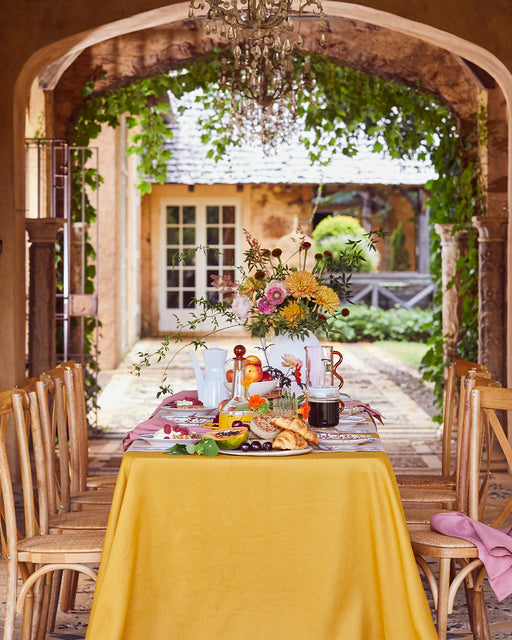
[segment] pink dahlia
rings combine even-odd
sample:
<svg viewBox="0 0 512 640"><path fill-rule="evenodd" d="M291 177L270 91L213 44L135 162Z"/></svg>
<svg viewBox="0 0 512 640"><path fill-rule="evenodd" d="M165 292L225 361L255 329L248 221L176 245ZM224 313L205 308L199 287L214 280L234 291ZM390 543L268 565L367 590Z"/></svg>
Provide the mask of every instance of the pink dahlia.
<svg viewBox="0 0 512 640"><path fill-rule="evenodd" d="M276 306L282 303L288 294L288 291L283 281L271 280L267 285L264 291L264 294L267 299L270 300L273 305Z"/></svg>
<svg viewBox="0 0 512 640"><path fill-rule="evenodd" d="M273 313L276 309L276 307L267 297L263 297L259 300L258 305L258 309L261 313L265 315L269 315Z"/></svg>
<svg viewBox="0 0 512 640"><path fill-rule="evenodd" d="M252 307L252 304L249 298L245 295L236 295L233 300L231 308L233 312L239 319L244 320L247 318Z"/></svg>

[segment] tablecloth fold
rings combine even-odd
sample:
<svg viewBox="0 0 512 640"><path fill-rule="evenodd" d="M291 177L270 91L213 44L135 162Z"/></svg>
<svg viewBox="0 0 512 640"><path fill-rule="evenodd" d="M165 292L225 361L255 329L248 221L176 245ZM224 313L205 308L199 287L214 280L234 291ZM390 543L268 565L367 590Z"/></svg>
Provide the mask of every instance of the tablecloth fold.
<svg viewBox="0 0 512 640"><path fill-rule="evenodd" d="M475 520L459 512L437 513L431 520L431 529L446 535L467 540L477 547L479 557L487 571L490 585L500 601L512 593L512 527L501 529L496 529L484 523Z"/></svg>

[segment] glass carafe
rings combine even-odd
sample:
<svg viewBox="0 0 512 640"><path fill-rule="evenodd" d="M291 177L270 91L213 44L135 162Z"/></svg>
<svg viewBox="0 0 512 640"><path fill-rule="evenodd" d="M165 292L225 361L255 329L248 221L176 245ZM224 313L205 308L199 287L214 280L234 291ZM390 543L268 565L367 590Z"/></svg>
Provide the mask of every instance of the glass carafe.
<svg viewBox="0 0 512 640"><path fill-rule="evenodd" d="M245 377L245 357L246 350L243 345L237 345L234 349L234 359L233 376L231 396L222 407L219 413L219 429L228 429L235 421L239 421L249 423L256 413L249 408L249 399L246 386Z"/></svg>

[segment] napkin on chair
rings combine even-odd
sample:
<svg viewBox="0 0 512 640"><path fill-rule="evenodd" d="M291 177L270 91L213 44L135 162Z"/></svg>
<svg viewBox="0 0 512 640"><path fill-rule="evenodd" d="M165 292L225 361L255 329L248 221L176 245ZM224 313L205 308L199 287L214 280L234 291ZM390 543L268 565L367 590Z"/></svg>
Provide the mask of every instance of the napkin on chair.
<svg viewBox="0 0 512 640"><path fill-rule="evenodd" d="M127 434L123 440L123 450L126 451L133 441L137 440L141 434L145 434L154 433L160 429L166 424L171 424L173 427L178 425L172 419L159 417L157 415L160 409L170 404L175 401L184 399L197 400L198 398L196 390L188 391L185 390L164 398L148 419L142 422Z"/></svg>
<svg viewBox="0 0 512 640"><path fill-rule="evenodd" d="M497 529L457 512L435 514L431 519L431 529L448 536L461 538L473 543L478 548L478 556L486 568L490 584L498 600L502 600L512 593L512 527L501 529Z"/></svg>

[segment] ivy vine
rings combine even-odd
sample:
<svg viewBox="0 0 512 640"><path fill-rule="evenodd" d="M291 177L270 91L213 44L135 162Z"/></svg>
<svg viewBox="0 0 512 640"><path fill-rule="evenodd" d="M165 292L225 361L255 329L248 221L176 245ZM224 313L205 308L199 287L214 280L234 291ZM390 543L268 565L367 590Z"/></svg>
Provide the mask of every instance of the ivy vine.
<svg viewBox="0 0 512 640"><path fill-rule="evenodd" d="M422 91L420 87L412 88L346 67L341 67L333 60L317 54L311 56L311 68L316 80L315 87L299 89L298 114L304 123L305 133L303 141L312 163L328 163L335 154L355 155L361 136L367 139L376 153L386 150L392 158L430 159L438 175L425 186L431 195L429 202L431 223L453 223L469 230L469 251L458 264L458 277L463 287L464 304L461 335L457 346L459 357L474 361L477 341L477 252L476 239L471 226L471 217L481 212L483 205L476 161L467 162L468 149L477 149L480 126L469 136L463 137L451 112L439 99ZM138 128L131 136L128 153L138 155L139 188L142 194L150 192L152 183L163 183L167 176L166 162L171 155L163 144L173 136L163 117L169 112L169 92L178 99L193 90L207 115L200 120L206 155L217 159L226 157L231 146L243 144L227 126L230 107L229 95L220 93L217 82L221 65L219 52L215 51L177 71L142 79L126 87L99 94L95 94L93 81L84 88L85 103L72 130L72 141L85 147L98 135L103 125L118 127L124 113L128 129ZM423 379L434 381L437 404L441 407L444 382L443 344L446 338L442 333L441 308L442 303L440 241L436 233L431 233L431 274L436 285L433 337L423 363ZM304 61L300 55L295 55L297 74ZM482 120L485 114L479 113L478 118Z"/></svg>

